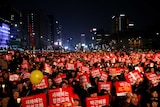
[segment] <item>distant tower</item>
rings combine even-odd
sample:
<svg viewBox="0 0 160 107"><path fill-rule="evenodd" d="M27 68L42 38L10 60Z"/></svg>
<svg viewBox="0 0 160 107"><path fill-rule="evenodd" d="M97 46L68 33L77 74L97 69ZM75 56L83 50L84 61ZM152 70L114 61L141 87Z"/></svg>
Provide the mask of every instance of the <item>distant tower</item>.
<svg viewBox="0 0 160 107"><path fill-rule="evenodd" d="M81 35L81 44L86 44L85 35L83 32Z"/></svg>
<svg viewBox="0 0 160 107"><path fill-rule="evenodd" d="M28 46L30 43L30 48L33 49L31 48L40 49L48 49L46 48L52 44L50 43L52 39L51 36L51 30L50 21L48 17L43 11L37 10L25 10L23 16L24 14L24 28L28 29L29 35L29 41Z"/></svg>
<svg viewBox="0 0 160 107"><path fill-rule="evenodd" d="M126 31L130 30L129 29L129 17L124 14L120 14L119 16L117 15L112 17L112 31L113 35L115 33Z"/></svg>
<svg viewBox="0 0 160 107"><path fill-rule="evenodd" d="M57 44L57 45L62 46L62 27L60 23L59 22L59 21L54 22L56 23L56 27L55 25L56 29L56 30L55 34L56 32L55 36L56 34L55 41Z"/></svg>
<svg viewBox="0 0 160 107"><path fill-rule="evenodd" d="M50 31L51 37L51 45L55 44L54 43L54 31L55 33L54 28L55 24L54 23L55 19L54 21L54 16L52 15L48 15L50 21L51 33Z"/></svg>

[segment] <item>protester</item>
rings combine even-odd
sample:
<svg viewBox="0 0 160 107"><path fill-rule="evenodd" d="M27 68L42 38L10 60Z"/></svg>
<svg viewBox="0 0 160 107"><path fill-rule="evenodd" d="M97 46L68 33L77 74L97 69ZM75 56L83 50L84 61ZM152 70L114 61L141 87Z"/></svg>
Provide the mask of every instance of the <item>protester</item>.
<svg viewBox="0 0 160 107"><path fill-rule="evenodd" d="M6 65L4 70L4 65L0 65L1 70L0 75L0 93L1 101L4 99L9 97L8 103L8 107L18 107L24 104L22 101L29 96L33 96L33 98L38 98L42 97L41 102L39 102L39 106L45 104L49 107L54 105L55 106L58 101L58 105L70 105L70 107L87 107L87 105L91 106L114 107L160 107L160 100L159 96L160 90L160 53L157 51L146 51L142 52L134 51L121 51L115 50L107 52L103 51L99 52L75 52L65 53L47 52L37 53L21 52L16 50L13 55L11 59L6 59L1 56L1 60L6 61L8 65ZM30 75L33 70L40 70L43 74L43 79L40 84L33 85L30 80ZM33 103L38 106L35 99L34 103L31 99L26 101L28 105ZM45 95L47 101L42 102ZM21 103L16 101L21 97ZM4 54L7 55L8 53Z"/></svg>
<svg viewBox="0 0 160 107"><path fill-rule="evenodd" d="M8 102L8 103L7 107L20 107L21 104L20 103L18 100L18 99L20 96L19 97L19 92L16 88L15 90L14 88L13 93L10 98Z"/></svg>

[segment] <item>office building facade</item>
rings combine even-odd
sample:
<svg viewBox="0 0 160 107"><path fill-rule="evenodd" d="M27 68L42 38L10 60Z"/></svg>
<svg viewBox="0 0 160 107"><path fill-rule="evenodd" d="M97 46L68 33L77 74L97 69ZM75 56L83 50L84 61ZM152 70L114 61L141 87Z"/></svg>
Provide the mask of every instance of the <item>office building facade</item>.
<svg viewBox="0 0 160 107"><path fill-rule="evenodd" d="M53 40L53 38L51 34L51 25L49 17L42 12L43 11L35 10L26 10L28 11L24 11L23 17L24 25L23 27L25 30L26 28L29 34L28 37L25 37L28 39L28 43L30 47L28 48L32 49L34 48L35 49L47 49L47 47L51 45L51 43Z"/></svg>

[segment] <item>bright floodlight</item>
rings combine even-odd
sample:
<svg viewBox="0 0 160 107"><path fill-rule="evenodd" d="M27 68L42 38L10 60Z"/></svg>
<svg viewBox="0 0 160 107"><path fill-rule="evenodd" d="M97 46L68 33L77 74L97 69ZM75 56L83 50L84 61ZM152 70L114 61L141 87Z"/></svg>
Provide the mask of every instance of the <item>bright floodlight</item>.
<svg viewBox="0 0 160 107"><path fill-rule="evenodd" d="M158 31L156 34L157 35L159 35Z"/></svg>
<svg viewBox="0 0 160 107"><path fill-rule="evenodd" d="M112 16L112 19L116 18L114 17L116 16Z"/></svg>
<svg viewBox="0 0 160 107"><path fill-rule="evenodd" d="M125 16L125 14L120 14L121 17Z"/></svg>
<svg viewBox="0 0 160 107"><path fill-rule="evenodd" d="M81 36L85 36L85 34L81 34Z"/></svg>
<svg viewBox="0 0 160 107"><path fill-rule="evenodd" d="M85 46L85 44L82 44L82 46Z"/></svg>
<svg viewBox="0 0 160 107"><path fill-rule="evenodd" d="M63 47L66 49L68 49L68 46Z"/></svg>
<svg viewBox="0 0 160 107"><path fill-rule="evenodd" d="M97 28L94 28L91 30L96 31L97 31Z"/></svg>
<svg viewBox="0 0 160 107"><path fill-rule="evenodd" d="M54 45L58 45L58 42L54 42Z"/></svg>
<svg viewBox="0 0 160 107"><path fill-rule="evenodd" d="M59 42L60 47L62 44L62 42Z"/></svg>
<svg viewBox="0 0 160 107"><path fill-rule="evenodd" d="M15 24L15 27L17 27L17 24Z"/></svg>
<svg viewBox="0 0 160 107"><path fill-rule="evenodd" d="M129 26L134 26L134 24L130 23Z"/></svg>

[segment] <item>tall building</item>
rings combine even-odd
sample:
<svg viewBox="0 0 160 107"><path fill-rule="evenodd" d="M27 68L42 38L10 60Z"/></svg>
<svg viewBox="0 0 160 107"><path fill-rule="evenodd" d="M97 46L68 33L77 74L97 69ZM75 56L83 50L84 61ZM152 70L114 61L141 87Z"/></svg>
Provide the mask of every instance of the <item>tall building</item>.
<svg viewBox="0 0 160 107"><path fill-rule="evenodd" d="M21 47L21 43L22 31L23 30L21 26L22 24L22 13L18 10L12 7L7 1L3 0L1 0L0 3L0 21L1 29L0 38L3 39L3 43L2 43L1 47L3 46L13 48L19 48ZM7 40L6 37L3 35L6 35L7 36ZM7 35L6 34L7 32Z"/></svg>
<svg viewBox="0 0 160 107"><path fill-rule="evenodd" d="M22 23L23 25L22 16L22 12L14 8L13 7L11 14L10 13L11 18L10 16L11 24L10 33L11 31L10 36L10 46L13 48L22 48L23 46L23 40L24 42L23 37L23 32Z"/></svg>
<svg viewBox="0 0 160 107"><path fill-rule="evenodd" d="M112 17L112 34L114 34L120 32L128 31L129 27L129 17L124 14L119 14L121 15L116 15Z"/></svg>
<svg viewBox="0 0 160 107"><path fill-rule="evenodd" d="M54 26L55 24L54 29L55 29L54 36L54 49L57 50L61 50L62 48L62 43L63 45L62 40L62 27L61 23L57 20L55 20Z"/></svg>
<svg viewBox="0 0 160 107"><path fill-rule="evenodd" d="M106 49L107 45L109 45L110 38L110 34L105 31L103 30L105 29L100 29L96 31L95 37L95 41L96 45L95 43L96 47L95 45L96 49Z"/></svg>
<svg viewBox="0 0 160 107"><path fill-rule="evenodd" d="M0 17L0 48L4 48L8 47L8 41L10 41L10 24L11 22L9 16L11 16L6 13L9 13L9 8L6 3L6 2L2 0L1 2L0 0L0 14L1 12Z"/></svg>
<svg viewBox="0 0 160 107"><path fill-rule="evenodd" d="M53 15L48 15L50 23L51 31L50 33L51 37L51 44L53 48L54 42L54 32L55 32L54 28L55 24L54 25L55 20Z"/></svg>
<svg viewBox="0 0 160 107"><path fill-rule="evenodd" d="M47 15L42 12L43 11L37 10L26 10L28 11L24 11L23 16L24 25L23 28L28 30L29 34L27 38L28 38L28 43L30 47L30 49L34 49L32 48L39 49L47 49L47 47L51 45L52 40L51 31L51 26L50 21Z"/></svg>
<svg viewBox="0 0 160 107"><path fill-rule="evenodd" d="M9 46L9 44L8 44L10 40L10 26L9 25L5 23L1 23L0 26L0 48L8 48Z"/></svg>
<svg viewBox="0 0 160 107"><path fill-rule="evenodd" d="M84 36L86 36L83 32L81 35L81 44L86 44L86 37Z"/></svg>

